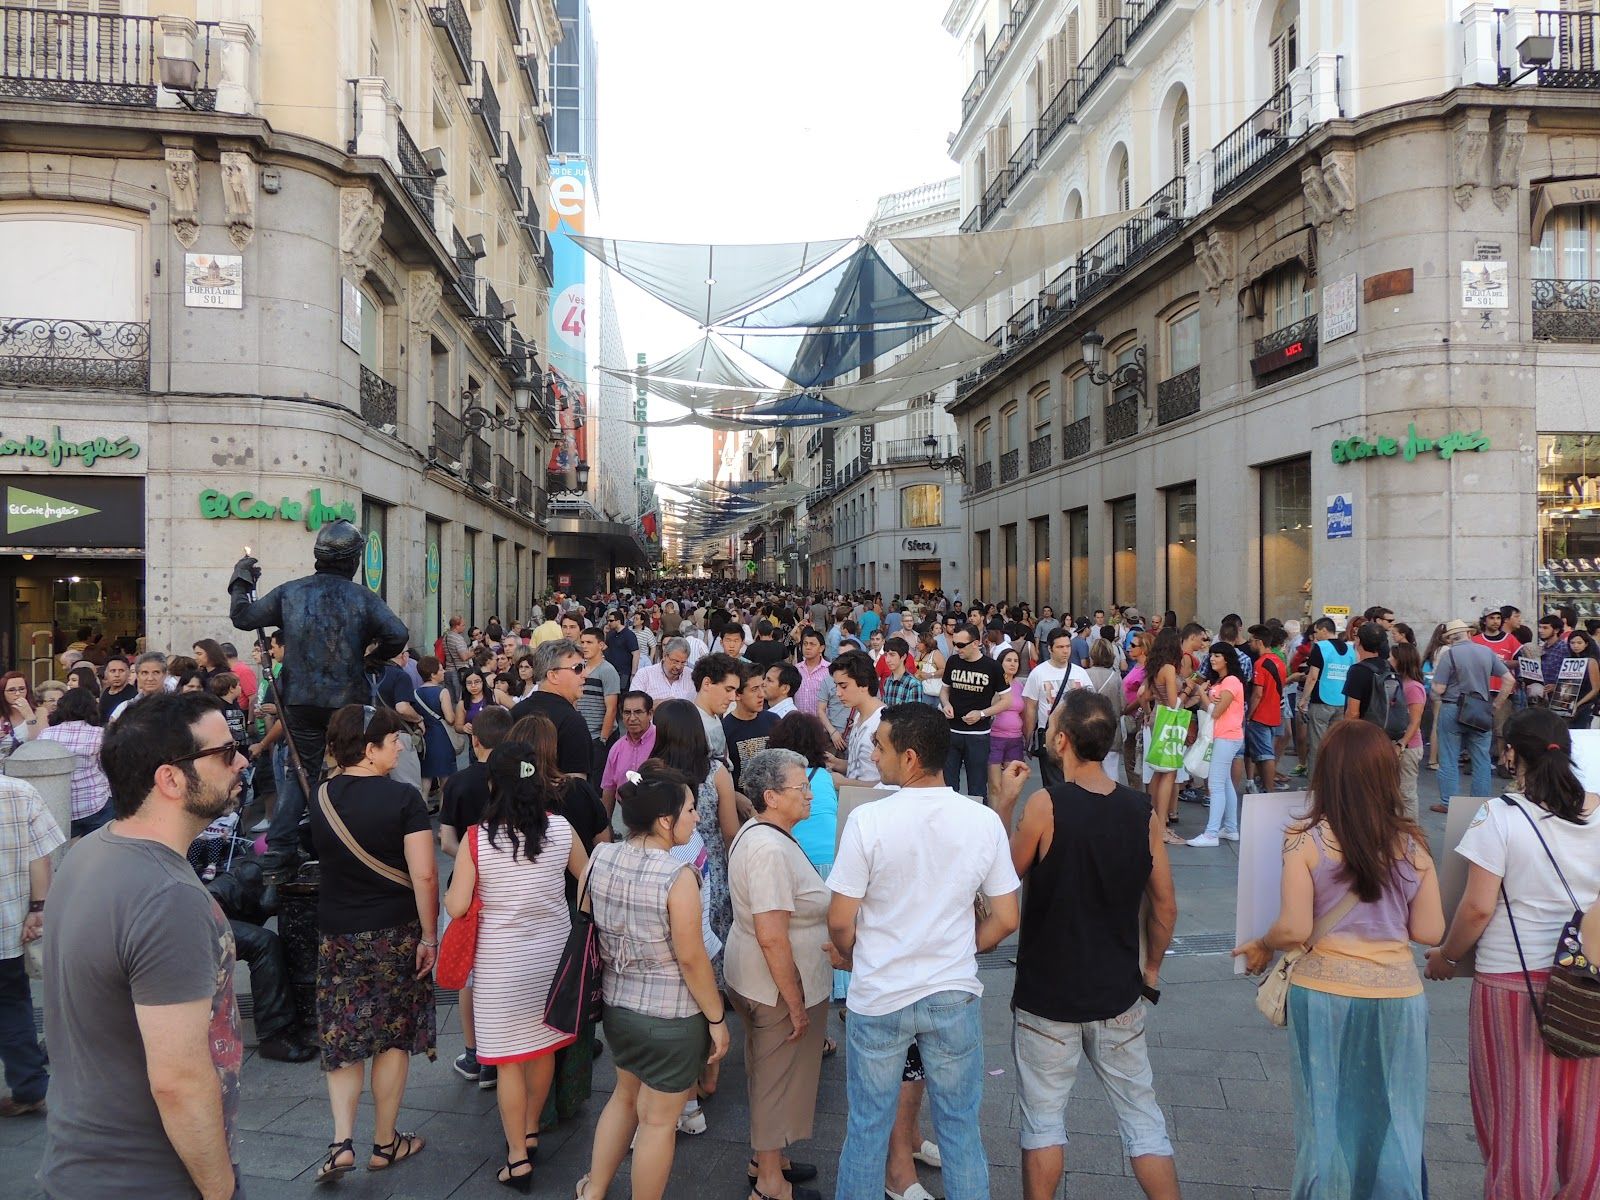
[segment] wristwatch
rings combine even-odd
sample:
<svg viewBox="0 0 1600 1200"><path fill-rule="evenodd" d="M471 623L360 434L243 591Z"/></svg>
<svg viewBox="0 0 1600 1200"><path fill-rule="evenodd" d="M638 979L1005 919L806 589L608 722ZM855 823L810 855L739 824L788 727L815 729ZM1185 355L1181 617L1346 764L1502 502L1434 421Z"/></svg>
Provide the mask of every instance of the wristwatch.
<svg viewBox="0 0 1600 1200"><path fill-rule="evenodd" d="M42 900L29 900L28 910L28 914L43 913L46 901Z"/></svg>

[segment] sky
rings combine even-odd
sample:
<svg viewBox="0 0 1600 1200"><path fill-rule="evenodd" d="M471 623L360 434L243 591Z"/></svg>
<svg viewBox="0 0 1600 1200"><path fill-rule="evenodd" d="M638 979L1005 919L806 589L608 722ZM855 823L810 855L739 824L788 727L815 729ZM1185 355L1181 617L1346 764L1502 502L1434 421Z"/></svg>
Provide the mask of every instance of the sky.
<svg viewBox="0 0 1600 1200"><path fill-rule="evenodd" d="M672 242L760 243L813 240L862 234L880 195L954 176L958 170L947 154L947 138L957 125L964 79L955 42L941 25L948 0L591 0L599 54L599 235L616 238ZM641 351L653 362L682 348L700 336L696 324L613 275L628 363ZM651 432L652 475L658 481L685 482L710 476L711 432L692 427ZM681 415L683 410L652 397L651 418Z"/></svg>

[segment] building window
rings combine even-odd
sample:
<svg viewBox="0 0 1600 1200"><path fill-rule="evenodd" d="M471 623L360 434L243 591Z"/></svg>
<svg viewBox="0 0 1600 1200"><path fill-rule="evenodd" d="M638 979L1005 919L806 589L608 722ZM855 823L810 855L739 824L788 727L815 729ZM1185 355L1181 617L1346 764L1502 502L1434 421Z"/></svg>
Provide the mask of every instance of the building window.
<svg viewBox="0 0 1600 1200"><path fill-rule="evenodd" d="M1115 150L1109 167L1108 176L1111 181L1111 193L1108 198L1110 211L1125 211L1131 208L1131 174L1129 156L1126 148L1119 144Z"/></svg>
<svg viewBox="0 0 1600 1200"><path fill-rule="evenodd" d="M1002 547L1004 564L1003 593L1000 598L1009 604L1017 602L1019 596L1018 587L1018 527L1015 523L1002 526Z"/></svg>
<svg viewBox="0 0 1600 1200"><path fill-rule="evenodd" d="M453 398L449 354L448 348L438 337L430 337L430 395L433 402L447 411L451 411Z"/></svg>
<svg viewBox="0 0 1600 1200"><path fill-rule="evenodd" d="M1166 609L1177 613L1180 624L1197 618L1197 501L1196 484L1189 484L1165 490L1166 552Z"/></svg>
<svg viewBox="0 0 1600 1200"><path fill-rule="evenodd" d="M975 462L980 463L989 462L992 456L991 433L991 421L987 419L978 422L975 428Z"/></svg>
<svg viewBox="0 0 1600 1200"><path fill-rule="evenodd" d="M1310 620L1311 591L1311 463L1308 455L1260 468L1261 616Z"/></svg>
<svg viewBox="0 0 1600 1200"><path fill-rule="evenodd" d="M1315 276L1307 272L1303 264L1297 260L1274 270L1262 280L1263 314L1266 332L1273 332L1287 328L1313 315L1316 311Z"/></svg>
<svg viewBox="0 0 1600 1200"><path fill-rule="evenodd" d="M1035 439L1050 433L1054 417L1054 401L1049 383L1045 382L1035 387L1029 394L1032 434Z"/></svg>
<svg viewBox="0 0 1600 1200"><path fill-rule="evenodd" d="M983 530L976 533L977 585L973 601L986 600L992 596L993 577L991 563L991 531Z"/></svg>
<svg viewBox="0 0 1600 1200"><path fill-rule="evenodd" d="M1287 86L1291 75L1298 66L1298 28L1299 5L1298 0L1280 0L1269 34L1269 52L1272 92L1276 93Z"/></svg>
<svg viewBox="0 0 1600 1200"><path fill-rule="evenodd" d="M1082 615L1089 610L1089 580L1088 509L1084 507L1065 512L1068 570L1068 585L1067 608L1073 615Z"/></svg>
<svg viewBox="0 0 1600 1200"><path fill-rule="evenodd" d="M1087 370L1083 369L1071 378L1071 388L1073 400L1073 420L1077 421L1090 416L1094 385Z"/></svg>
<svg viewBox="0 0 1600 1200"><path fill-rule="evenodd" d="M1166 352L1167 368L1166 377L1170 378L1198 365L1200 357L1200 335L1199 308L1191 308L1168 321L1166 325Z"/></svg>
<svg viewBox="0 0 1600 1200"><path fill-rule="evenodd" d="M932 396L920 396L913 399L909 405L910 411L907 417L907 429L908 437L919 441L934 433L934 421L933 400Z"/></svg>
<svg viewBox="0 0 1600 1200"><path fill-rule="evenodd" d="M1015 402L1003 409L1001 416L1002 428L1000 450L1005 453L1019 448L1021 439L1021 420L1019 407Z"/></svg>
<svg viewBox="0 0 1600 1200"><path fill-rule="evenodd" d="M1191 158L1190 115L1190 106L1186 90L1180 90L1173 109L1171 139L1171 151L1173 174L1175 178L1184 177Z"/></svg>
<svg viewBox="0 0 1600 1200"><path fill-rule="evenodd" d="M1531 276L1536 279L1551 279L1567 281L1587 281L1600 279L1600 205L1558 207L1547 217L1540 240L1530 251Z"/></svg>
<svg viewBox="0 0 1600 1200"><path fill-rule="evenodd" d="M1536 585L1540 612L1551 612L1564 605L1577 603L1573 595L1600 585L1600 435L1575 433L1538 436L1538 484L1539 556Z"/></svg>
<svg viewBox="0 0 1600 1200"><path fill-rule="evenodd" d="M145 225L82 205L67 205L49 213L29 204L0 206L0 260L6 267L0 274L0 317L68 318L82 321L141 322L147 320ZM68 36L64 25L59 38Z"/></svg>
<svg viewBox="0 0 1600 1200"><path fill-rule="evenodd" d="M1051 603L1051 567L1050 522L1048 516L1031 519L1030 524L1031 553L1033 564L1033 603L1035 612L1041 611L1043 605Z"/></svg>
<svg viewBox="0 0 1600 1200"><path fill-rule="evenodd" d="M1130 605L1137 603L1137 520L1136 497L1128 497L1110 502L1112 562L1111 599L1114 604Z"/></svg>

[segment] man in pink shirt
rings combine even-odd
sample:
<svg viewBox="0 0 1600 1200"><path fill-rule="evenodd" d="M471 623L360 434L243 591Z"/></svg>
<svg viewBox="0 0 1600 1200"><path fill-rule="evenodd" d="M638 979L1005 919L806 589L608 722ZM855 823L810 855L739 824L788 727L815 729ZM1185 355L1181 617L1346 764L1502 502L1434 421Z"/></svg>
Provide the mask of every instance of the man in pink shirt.
<svg viewBox="0 0 1600 1200"><path fill-rule="evenodd" d="M829 680L829 665L824 659L824 635L808 627L801 637L801 662L797 664L802 682L793 697L796 709L806 713L815 713L824 684Z"/></svg>
<svg viewBox="0 0 1600 1200"><path fill-rule="evenodd" d="M611 745L602 776L602 799L609 816L614 810L617 791L629 771L636 771L653 753L655 730L652 723L653 701L648 693L632 689L621 697L621 722L624 734Z"/></svg>

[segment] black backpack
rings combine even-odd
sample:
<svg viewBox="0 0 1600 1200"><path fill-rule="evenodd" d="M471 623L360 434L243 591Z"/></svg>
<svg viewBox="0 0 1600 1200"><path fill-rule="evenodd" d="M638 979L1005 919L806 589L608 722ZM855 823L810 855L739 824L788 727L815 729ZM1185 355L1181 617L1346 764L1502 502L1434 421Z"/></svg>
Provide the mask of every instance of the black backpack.
<svg viewBox="0 0 1600 1200"><path fill-rule="evenodd" d="M1402 679L1387 663L1375 658L1373 685L1363 718L1383 729L1390 740L1398 742L1404 735L1410 724L1409 707L1405 704Z"/></svg>

